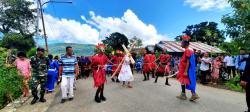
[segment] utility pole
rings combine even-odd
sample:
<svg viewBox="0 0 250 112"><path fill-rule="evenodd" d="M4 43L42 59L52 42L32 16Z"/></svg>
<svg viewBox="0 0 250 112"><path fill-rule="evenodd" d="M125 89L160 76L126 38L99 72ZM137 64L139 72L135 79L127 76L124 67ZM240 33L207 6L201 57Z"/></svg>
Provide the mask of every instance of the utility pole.
<svg viewBox="0 0 250 112"><path fill-rule="evenodd" d="M43 14L43 10L41 0L38 0L40 6L39 10L40 9L41 16L43 29L44 36L45 42L45 47L47 52L49 53L48 45L46 32L45 27Z"/></svg>
<svg viewBox="0 0 250 112"><path fill-rule="evenodd" d="M37 5L36 14L37 12L36 25L35 27L36 31L35 29L36 33L34 38L36 41L36 47L40 46L39 45L38 43L39 35L39 24L40 10L39 11L40 7L38 0L36 0Z"/></svg>
<svg viewBox="0 0 250 112"><path fill-rule="evenodd" d="M38 13L40 10L40 13L42 21L43 30L45 42L45 47L47 52L49 53L48 44L46 32L44 20L43 11L43 5L47 4L48 3L72 3L72 1L58 1L50 0L46 2L42 3L41 4L41 0L37 0L38 4L37 2L38 5L37 6L38 10L37 8L38 12L37 10L37 15L40 15ZM38 30L37 28L37 35L39 31L39 29L38 24L40 23L37 23ZM37 22L39 21L38 19Z"/></svg>

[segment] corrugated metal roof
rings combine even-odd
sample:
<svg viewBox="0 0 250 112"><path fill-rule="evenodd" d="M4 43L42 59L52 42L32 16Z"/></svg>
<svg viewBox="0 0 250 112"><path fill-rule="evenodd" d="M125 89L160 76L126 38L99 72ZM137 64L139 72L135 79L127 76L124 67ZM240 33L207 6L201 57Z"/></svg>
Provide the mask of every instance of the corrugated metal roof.
<svg viewBox="0 0 250 112"><path fill-rule="evenodd" d="M162 49L166 49L170 52L184 52L184 50L181 46L181 42L171 41L161 41L157 44L155 45ZM223 53L224 51L216 47L211 46L200 42L190 42L190 46L188 46L192 49L201 50L203 52L208 52L219 53Z"/></svg>

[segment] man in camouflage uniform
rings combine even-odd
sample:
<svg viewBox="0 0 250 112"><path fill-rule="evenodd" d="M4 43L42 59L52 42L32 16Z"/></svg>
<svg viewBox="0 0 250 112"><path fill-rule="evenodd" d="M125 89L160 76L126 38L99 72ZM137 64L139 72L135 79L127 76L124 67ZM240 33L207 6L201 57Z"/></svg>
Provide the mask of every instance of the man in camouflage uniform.
<svg viewBox="0 0 250 112"><path fill-rule="evenodd" d="M44 49L42 48L37 48L37 53L36 55L31 57L31 61L30 61L32 68L32 74L31 87L33 98L31 104L35 104L37 101L38 99L41 102L46 102L45 98L44 100L45 88L46 82L48 69L49 67L49 60L48 58L44 56ZM38 86L40 83L40 100L39 98L37 94L38 94Z"/></svg>

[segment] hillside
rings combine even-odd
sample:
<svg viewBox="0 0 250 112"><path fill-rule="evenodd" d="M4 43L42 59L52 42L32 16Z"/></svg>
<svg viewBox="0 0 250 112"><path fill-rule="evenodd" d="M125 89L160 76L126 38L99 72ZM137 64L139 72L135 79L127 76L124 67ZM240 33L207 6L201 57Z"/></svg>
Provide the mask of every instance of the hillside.
<svg viewBox="0 0 250 112"><path fill-rule="evenodd" d="M68 43L57 43L55 44L50 44L49 47L50 53L52 53L54 55L58 55L65 54L65 50L66 46L70 46L73 47L74 54L78 56L89 56L94 54L94 50L95 46L91 44L84 44Z"/></svg>

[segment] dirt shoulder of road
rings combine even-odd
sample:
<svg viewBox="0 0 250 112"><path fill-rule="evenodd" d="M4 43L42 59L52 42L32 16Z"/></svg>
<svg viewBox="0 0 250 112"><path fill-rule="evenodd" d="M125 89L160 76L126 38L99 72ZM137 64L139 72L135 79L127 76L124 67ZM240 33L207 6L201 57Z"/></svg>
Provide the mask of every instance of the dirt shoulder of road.
<svg viewBox="0 0 250 112"><path fill-rule="evenodd" d="M53 93L49 93L45 95L45 99L47 100L46 103L37 102L36 104L32 105L30 105L30 103L32 99L32 97L29 97L26 101L22 103L20 99L20 98L9 104L4 108L1 110L0 111L1 112L46 112L49 106L50 106L59 90L58 86Z"/></svg>

